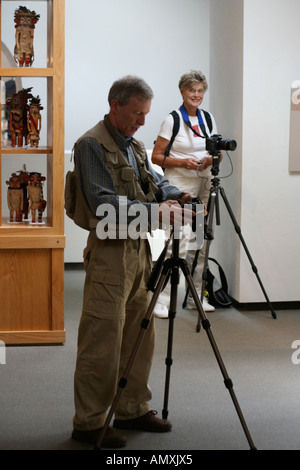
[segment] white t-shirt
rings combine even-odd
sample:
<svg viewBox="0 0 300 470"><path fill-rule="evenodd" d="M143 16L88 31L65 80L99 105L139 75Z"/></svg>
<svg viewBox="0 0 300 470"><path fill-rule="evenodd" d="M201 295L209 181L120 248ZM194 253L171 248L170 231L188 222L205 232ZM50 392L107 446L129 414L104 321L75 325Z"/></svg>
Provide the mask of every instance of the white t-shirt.
<svg viewBox="0 0 300 470"><path fill-rule="evenodd" d="M206 141L200 128L197 116L189 116L189 119L192 126L201 137L196 136L191 129L185 124L180 110L177 110L180 120L179 130L176 136L170 151L169 158L183 158L193 157L201 160L203 157L210 156L206 150ZM170 113L163 122L158 135L170 141L173 131L174 120L172 115ZM217 134L217 128L214 117L211 114L212 124L212 131L210 132L207 124L205 118L203 111L201 111L202 118L206 129L207 135ZM197 170L188 170L184 168L172 168L172 171L175 171L185 176L192 177L197 176ZM210 168L208 168L200 173L203 176L210 175ZM167 177L166 172L165 175Z"/></svg>

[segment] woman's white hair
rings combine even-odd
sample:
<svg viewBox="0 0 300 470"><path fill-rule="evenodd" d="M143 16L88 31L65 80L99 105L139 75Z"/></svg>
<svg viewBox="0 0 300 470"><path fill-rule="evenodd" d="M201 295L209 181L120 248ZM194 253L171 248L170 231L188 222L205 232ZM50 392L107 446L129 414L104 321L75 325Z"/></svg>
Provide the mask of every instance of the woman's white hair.
<svg viewBox="0 0 300 470"><path fill-rule="evenodd" d="M208 86L206 78L204 74L200 71L190 70L192 71L181 76L181 77L178 85L181 92L188 87L195 83L203 83L204 89L205 92L208 88Z"/></svg>

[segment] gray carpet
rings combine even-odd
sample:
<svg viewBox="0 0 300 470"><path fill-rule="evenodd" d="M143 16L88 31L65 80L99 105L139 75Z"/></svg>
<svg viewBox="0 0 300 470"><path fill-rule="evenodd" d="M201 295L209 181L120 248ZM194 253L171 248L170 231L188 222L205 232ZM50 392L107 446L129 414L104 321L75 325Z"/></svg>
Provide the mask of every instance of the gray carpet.
<svg viewBox="0 0 300 470"><path fill-rule="evenodd" d="M300 340L300 310L277 310L277 320L273 319L269 311L244 311L230 308L207 314L211 324L211 331L229 376L233 382L233 389L247 425L251 438L258 450L300 450L299 426L300 422L300 365L292 364L292 354L296 352L291 346L294 340ZM73 378L76 354L77 329L81 311L81 303L84 272L77 269L65 269L65 312L66 344L56 346L7 346L6 351L6 364L0 364L1 398L0 450L90 450L91 446L71 440L73 412ZM173 426L172 432L165 434L154 434L132 431L123 431L128 439L126 450L186 451L191 450L249 450L249 445L229 392L225 387L222 374L205 331L196 332L197 311L182 310L181 305L184 292L180 285L178 313L175 320L170 387L167 411ZM168 320L155 319L157 327L157 343L150 384L153 393L152 408L157 410L160 417L164 406L165 364L168 339Z"/></svg>

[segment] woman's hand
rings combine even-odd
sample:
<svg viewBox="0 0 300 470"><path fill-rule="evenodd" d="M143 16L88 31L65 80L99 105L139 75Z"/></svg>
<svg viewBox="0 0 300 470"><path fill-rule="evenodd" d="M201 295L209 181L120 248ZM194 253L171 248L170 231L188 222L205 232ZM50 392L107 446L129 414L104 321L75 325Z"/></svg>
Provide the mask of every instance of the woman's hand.
<svg viewBox="0 0 300 470"><path fill-rule="evenodd" d="M182 166L187 169L190 170L198 170L200 169L202 165L200 161L197 159L193 157L189 157L191 158L182 159Z"/></svg>
<svg viewBox="0 0 300 470"><path fill-rule="evenodd" d="M213 162L213 160L211 156L209 157L205 157L201 159L198 166L198 170L202 171L212 166Z"/></svg>

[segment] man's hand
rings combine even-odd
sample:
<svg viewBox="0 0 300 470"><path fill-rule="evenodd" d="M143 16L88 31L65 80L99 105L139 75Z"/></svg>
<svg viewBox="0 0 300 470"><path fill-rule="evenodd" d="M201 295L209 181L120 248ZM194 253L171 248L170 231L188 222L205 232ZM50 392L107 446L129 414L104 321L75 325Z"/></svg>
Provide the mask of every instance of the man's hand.
<svg viewBox="0 0 300 470"><path fill-rule="evenodd" d="M188 193L184 193L181 197L179 201L178 201L182 207L186 204L190 202L194 199L199 199L199 203L201 203L200 199L195 196L192 195ZM207 208L208 207L204 206L204 214L205 216L208 215Z"/></svg>
<svg viewBox="0 0 300 470"><path fill-rule="evenodd" d="M189 202L196 198L196 196L194 196L188 193L183 193L179 201L178 201L182 207Z"/></svg>
<svg viewBox="0 0 300 470"><path fill-rule="evenodd" d="M159 204L159 220L160 222L169 226L182 227L183 225L192 224L193 217L197 215L195 212L189 209L184 208L176 201L171 200L167 200ZM192 199L188 199L187 202Z"/></svg>

